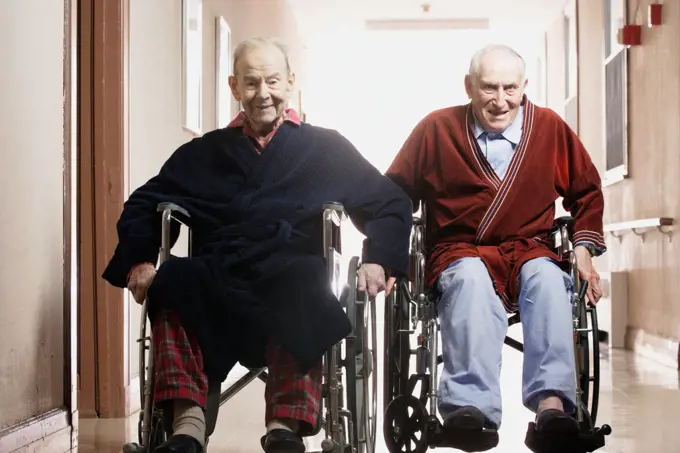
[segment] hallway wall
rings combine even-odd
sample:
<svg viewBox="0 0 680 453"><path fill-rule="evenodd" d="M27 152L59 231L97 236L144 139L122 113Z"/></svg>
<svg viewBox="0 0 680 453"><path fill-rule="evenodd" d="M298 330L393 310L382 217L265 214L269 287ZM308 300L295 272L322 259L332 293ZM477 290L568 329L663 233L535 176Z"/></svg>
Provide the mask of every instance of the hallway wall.
<svg viewBox="0 0 680 453"><path fill-rule="evenodd" d="M182 128L181 92L181 0L147 0L130 4L130 192L135 189L157 173L163 163L175 149L194 136ZM303 58L304 49L294 18L286 0L203 0L203 116L204 132L216 128L215 101L215 20L218 15L223 15L231 29L231 40L234 47L242 40L258 36L277 36L290 46L291 63L297 76L298 87L304 81ZM137 339L141 308L132 301L130 312L130 368L132 377L139 374ZM292 97L293 106L297 106L297 94ZM233 102L232 113L237 114L237 105ZM183 247L186 243L180 240L177 247ZM133 406L138 405L139 401L132 401Z"/></svg>
<svg viewBox="0 0 680 453"><path fill-rule="evenodd" d="M565 62L564 57L565 47L564 24L563 17L561 16L546 28L545 39L547 64L546 67L546 106L559 114L564 118L565 88Z"/></svg>
<svg viewBox="0 0 680 453"><path fill-rule="evenodd" d="M628 92L629 124L628 140L629 178L605 187L605 224L649 218L669 217L680 218L680 180L678 176L680 169L680 58L680 3L664 2L664 25L656 29L643 28L642 46L629 48ZM672 366L677 366L678 342L680 338L680 302L677 295L680 290L680 245L654 230L648 231L645 240L631 233L625 234L621 241L609 236L607 240L609 251L601 266L613 271L628 271L628 316L627 347L650 354ZM604 0L579 0L579 135L600 169L604 170ZM641 0L639 4L641 13L637 23L646 23L646 10L650 0ZM637 0L628 0L628 16L632 21Z"/></svg>
<svg viewBox="0 0 680 453"><path fill-rule="evenodd" d="M0 100L0 200L0 257L0 407L0 430L39 414L64 406L64 284L63 280L64 124L63 46L64 42L64 1L22 0L4 6L0 19Z"/></svg>

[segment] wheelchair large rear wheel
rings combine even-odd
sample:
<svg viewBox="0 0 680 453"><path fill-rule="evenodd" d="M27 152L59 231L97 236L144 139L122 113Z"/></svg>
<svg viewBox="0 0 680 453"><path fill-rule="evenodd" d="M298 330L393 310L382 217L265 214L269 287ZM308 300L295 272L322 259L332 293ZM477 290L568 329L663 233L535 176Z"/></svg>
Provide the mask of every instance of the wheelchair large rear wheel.
<svg viewBox="0 0 680 453"><path fill-rule="evenodd" d="M143 433L143 423L145 412L145 401L144 393L142 393L142 409L139 414L138 429L138 443L129 443L124 445L122 449L122 453L151 453L161 444L167 440L169 434L165 428L164 413L152 405L149 426L148 444L144 444ZM147 362L142 358L142 364L145 368ZM142 376L146 373L140 373L140 380ZM153 394L153 386L150 393Z"/></svg>
<svg viewBox="0 0 680 453"><path fill-rule="evenodd" d="M598 413L599 400L600 370L599 329L596 308L587 306L586 301L579 301L579 323L577 335L577 351L580 368L579 384L582 394L582 405L587 411L587 421L591 429L595 426Z"/></svg>
<svg viewBox="0 0 680 453"><path fill-rule="evenodd" d="M353 326L353 333L346 340L345 363L347 374L347 400L352 419L352 439L358 453L371 453L375 452L377 418L377 336L376 327L375 300L367 297L357 291L357 276L360 262L358 257L353 257L350 262L348 272L349 291L348 304L348 313L351 317Z"/></svg>
<svg viewBox="0 0 680 453"><path fill-rule="evenodd" d="M385 311L384 334L384 387L383 410L386 411L391 401L408 393L409 372L411 354L410 337L410 300L407 281L399 280L387 300Z"/></svg>
<svg viewBox="0 0 680 453"><path fill-rule="evenodd" d="M139 358L140 408L138 426L138 443L130 443L123 445L122 449L123 453L150 453L168 438L168 434L164 428L163 413L153 405L151 400L147 406L146 398L153 399L154 387L153 376L155 376L155 372L152 354L153 354L152 341L151 334L147 332L149 325L147 316L148 310L148 302L145 302L142 306L138 344L139 346ZM147 413L147 409L149 414L149 433L147 445L143 438L143 428L144 418Z"/></svg>

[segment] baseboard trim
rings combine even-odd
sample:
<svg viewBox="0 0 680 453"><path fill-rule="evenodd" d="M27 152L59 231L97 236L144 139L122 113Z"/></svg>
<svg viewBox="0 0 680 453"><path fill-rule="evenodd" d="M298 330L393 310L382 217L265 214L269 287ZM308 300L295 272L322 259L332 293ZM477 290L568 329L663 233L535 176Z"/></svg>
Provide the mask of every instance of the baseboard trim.
<svg viewBox="0 0 680 453"><path fill-rule="evenodd" d="M68 410L63 409L54 409L43 414L36 416L0 431L0 452L5 452L10 453L28 446L39 441L47 441L47 438L55 435L64 430L67 430L68 446L64 451L70 450L70 432L71 428L69 419ZM38 451L41 449L37 448L30 451Z"/></svg>
<svg viewBox="0 0 680 453"><path fill-rule="evenodd" d="M642 329L634 328L629 326L626 330L625 348L631 350L640 355L653 360L676 370L680 370L680 341L661 337L647 332Z"/></svg>

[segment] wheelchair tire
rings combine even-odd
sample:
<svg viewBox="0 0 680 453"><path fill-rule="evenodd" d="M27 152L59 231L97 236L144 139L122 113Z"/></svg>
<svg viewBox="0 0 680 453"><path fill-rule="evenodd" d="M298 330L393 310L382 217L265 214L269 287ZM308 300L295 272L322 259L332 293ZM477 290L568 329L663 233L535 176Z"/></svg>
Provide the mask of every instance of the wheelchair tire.
<svg viewBox="0 0 680 453"><path fill-rule="evenodd" d="M591 422L595 427L598 411L599 403L600 381L600 353L599 330L597 311L595 307L588 307L586 312L590 314L590 325L589 327L591 335L590 346L591 353L592 375L589 370L587 378L589 393L588 408ZM584 375L584 382L586 377Z"/></svg>
<svg viewBox="0 0 680 453"><path fill-rule="evenodd" d="M392 294L388 297L385 311L384 334L384 383L383 410L385 411L393 400L408 393L408 385L410 374L411 349L410 342L410 298L408 292L408 286L400 279L393 289Z"/></svg>
<svg viewBox="0 0 680 453"><path fill-rule="evenodd" d="M580 331L577 335L577 340L581 372L579 378L579 384L582 394L582 406L587 415L584 418L584 428L594 429L597 417L599 404L600 368L599 331L597 313L596 308L588 306L585 300L579 302L579 323L578 327Z"/></svg>
<svg viewBox="0 0 680 453"><path fill-rule="evenodd" d="M375 452L377 418L377 343L375 307L375 300L370 300L357 292L357 275L360 264L359 257L353 257L350 262L348 272L349 292L347 312L352 318L353 332L345 341L345 358L347 398L347 405L352 418L351 439L357 453L371 453Z"/></svg>
<svg viewBox="0 0 680 453"><path fill-rule="evenodd" d="M579 383L582 394L582 402L584 407L589 407L589 398L591 394L590 389L590 341L588 329L588 316L586 304L579 299L579 315L578 330L584 330L577 333L577 350L580 370Z"/></svg>

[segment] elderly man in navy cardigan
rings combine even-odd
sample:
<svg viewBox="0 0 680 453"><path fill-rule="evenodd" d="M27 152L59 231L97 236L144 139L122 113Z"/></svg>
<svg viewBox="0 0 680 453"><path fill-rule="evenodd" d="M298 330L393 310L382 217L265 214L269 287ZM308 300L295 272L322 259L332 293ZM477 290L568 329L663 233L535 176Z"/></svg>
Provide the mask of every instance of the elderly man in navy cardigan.
<svg viewBox="0 0 680 453"><path fill-rule="evenodd" d="M315 431L320 406L323 353L351 332L350 322L330 288L324 260L321 214L325 201L340 201L365 237L362 266L359 272L359 286L372 296L391 287L395 277L408 274L408 249L412 218L411 201L401 189L364 159L354 146L338 132L302 123L294 110L287 108L294 81L285 47L272 39L251 39L240 44L234 54L234 73L229 81L234 97L244 108L231 124L188 142L175 151L156 176L134 192L126 203L118 224L119 243L103 277L113 285L130 289L138 303L149 297L156 368L155 402L173 410L173 435L154 451L192 453L202 451L205 443L205 405L209 376L223 380L237 361L249 367L269 367L269 377L265 391L267 432L261 444L267 453L303 453L302 437ZM159 217L155 210L159 202L174 202L191 212L194 252L192 258L173 258L155 270L161 237Z"/></svg>

